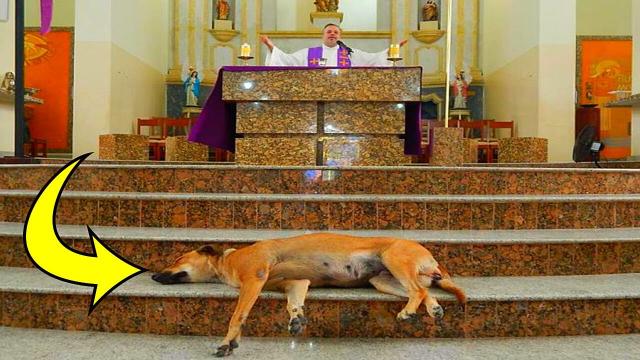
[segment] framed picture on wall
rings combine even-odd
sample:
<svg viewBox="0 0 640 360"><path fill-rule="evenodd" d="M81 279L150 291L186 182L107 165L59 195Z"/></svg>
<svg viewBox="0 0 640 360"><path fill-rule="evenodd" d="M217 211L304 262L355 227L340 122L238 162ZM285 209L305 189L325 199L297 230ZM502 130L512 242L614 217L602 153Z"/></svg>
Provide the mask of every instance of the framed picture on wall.
<svg viewBox="0 0 640 360"><path fill-rule="evenodd" d="M0 0L0 21L5 22L9 21L9 0Z"/></svg>
<svg viewBox="0 0 640 360"><path fill-rule="evenodd" d="M603 105L616 99L617 93L630 90L631 84L632 52L632 38L627 36L579 36L577 40L577 61L576 66L579 105Z"/></svg>

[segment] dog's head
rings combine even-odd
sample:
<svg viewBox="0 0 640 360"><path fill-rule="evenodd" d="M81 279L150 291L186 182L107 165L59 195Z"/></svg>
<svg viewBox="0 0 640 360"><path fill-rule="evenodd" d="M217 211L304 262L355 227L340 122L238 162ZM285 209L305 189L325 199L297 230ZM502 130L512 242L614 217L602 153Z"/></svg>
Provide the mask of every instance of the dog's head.
<svg viewBox="0 0 640 360"><path fill-rule="evenodd" d="M219 277L218 262L222 255L211 246L207 245L195 250L187 253L177 258L172 265L166 268L160 272L152 276L152 279L163 284L193 283L196 282L217 282Z"/></svg>

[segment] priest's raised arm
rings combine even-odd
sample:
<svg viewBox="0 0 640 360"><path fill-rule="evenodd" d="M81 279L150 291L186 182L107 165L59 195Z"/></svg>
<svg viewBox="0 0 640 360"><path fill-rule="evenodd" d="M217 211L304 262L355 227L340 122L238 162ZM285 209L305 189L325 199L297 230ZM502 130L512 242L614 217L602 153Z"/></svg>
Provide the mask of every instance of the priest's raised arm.
<svg viewBox="0 0 640 360"><path fill-rule="evenodd" d="M341 30L337 25L331 24L327 24L323 30L322 45L317 47L303 49L290 54L283 51L274 45L272 41L266 36L261 36L261 42L267 46L269 50L265 63L266 66L301 66L316 67L320 66L335 67L368 66L391 66L392 64L387 60L388 56L388 49L375 53L370 53L356 49L350 48L340 41L341 37ZM404 40L400 44L402 47L408 41Z"/></svg>

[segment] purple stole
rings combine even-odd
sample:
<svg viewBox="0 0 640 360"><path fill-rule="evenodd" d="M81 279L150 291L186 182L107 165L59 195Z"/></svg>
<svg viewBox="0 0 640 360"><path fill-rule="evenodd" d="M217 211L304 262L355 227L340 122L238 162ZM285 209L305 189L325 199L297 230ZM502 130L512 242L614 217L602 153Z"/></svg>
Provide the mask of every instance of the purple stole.
<svg viewBox="0 0 640 360"><path fill-rule="evenodd" d="M308 67L319 67L320 61L322 57L323 53L323 48L321 45L320 47L310 48L308 50ZM351 67L351 63L348 51L343 48L339 48L337 55L337 66L341 68L347 68Z"/></svg>

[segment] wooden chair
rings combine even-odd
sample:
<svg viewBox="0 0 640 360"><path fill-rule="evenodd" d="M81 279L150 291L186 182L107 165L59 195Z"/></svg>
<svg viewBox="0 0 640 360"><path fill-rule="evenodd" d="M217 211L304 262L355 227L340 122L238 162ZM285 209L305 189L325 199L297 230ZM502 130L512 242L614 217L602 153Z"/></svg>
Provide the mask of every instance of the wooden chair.
<svg viewBox="0 0 640 360"><path fill-rule="evenodd" d="M510 129L510 137L514 137L514 121L509 121L481 120L485 123L486 131L486 136L484 140L479 144L479 152L486 151L486 159L487 163L493 163L496 159L495 155L499 155L499 146L498 139L495 133L495 129Z"/></svg>
<svg viewBox="0 0 640 360"><path fill-rule="evenodd" d="M42 139L34 139L32 138L23 144L23 151L25 156L34 158L35 157L47 157L47 144L46 140Z"/></svg>
<svg viewBox="0 0 640 360"><path fill-rule="evenodd" d="M476 137L471 130L478 130L479 137L481 140L485 138L486 134L485 124L481 121L473 120L450 120L450 125L452 121L457 123L459 128L460 127L464 129L464 137L469 138Z"/></svg>
<svg viewBox="0 0 640 360"><path fill-rule="evenodd" d="M142 135L142 128L148 128L149 144L149 160L162 160L164 156L164 118L156 117L150 118L137 118L137 126L136 135Z"/></svg>
<svg viewBox="0 0 640 360"><path fill-rule="evenodd" d="M188 135L191 126L195 120L195 118L166 118L163 122L163 131L162 135L164 140L167 136Z"/></svg>
<svg viewBox="0 0 640 360"><path fill-rule="evenodd" d="M497 140L495 133L495 129L509 129L510 131L509 137L515 137L514 121L503 121L487 120L487 131L488 129L487 136L488 140Z"/></svg>

